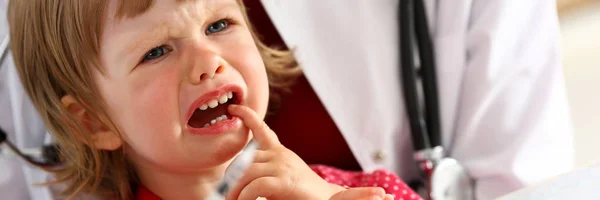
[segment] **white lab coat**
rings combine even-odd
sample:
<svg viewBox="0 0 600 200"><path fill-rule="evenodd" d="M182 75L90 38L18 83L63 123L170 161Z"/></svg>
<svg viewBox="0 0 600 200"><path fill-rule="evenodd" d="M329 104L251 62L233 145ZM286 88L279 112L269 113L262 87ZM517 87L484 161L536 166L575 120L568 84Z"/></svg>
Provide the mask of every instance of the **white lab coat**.
<svg viewBox="0 0 600 200"><path fill-rule="evenodd" d="M45 143L49 142L43 123L24 91L19 79L11 56L9 54L5 61L0 64L0 127L8 133L8 139L21 149L40 147ZM51 199L51 192L48 187L33 186L36 183L42 183L48 181L48 174L36 168L27 165L16 157L3 154L0 157L0 199L7 200L24 200L28 199L43 200ZM7 1L0 1L0 40L1 42L8 33L8 27L6 19L6 13ZM6 147L0 151L9 151Z"/></svg>
<svg viewBox="0 0 600 200"><path fill-rule="evenodd" d="M476 196L480 199L489 199L570 170L574 161L573 139L559 51L559 27L554 0L476 0L446 1L426 0L432 35L435 47L441 111L443 142L448 154L462 162L476 181ZM412 148L399 79L398 50L399 32L397 22L398 0L307 0L299 1L277 0L261 0L272 20L288 47L293 48L307 78L344 136L360 165L367 171L379 168L394 169L405 181L416 176L416 167L412 158ZM385 159L375 159L377 154L385 155Z"/></svg>
<svg viewBox="0 0 600 200"><path fill-rule="evenodd" d="M8 133L8 139L20 149L33 148L41 147L45 143L49 142L43 123L24 91L18 78L18 75L11 58L9 55L6 62L1 64L0 73L0 127ZM31 199L40 200L51 199L49 187L35 186L33 184L46 182L49 174L37 168L27 165L16 157L6 153L9 149L3 147L0 151L4 151L0 157L0 193L1 199L12 200L18 200Z"/></svg>
<svg viewBox="0 0 600 200"><path fill-rule="evenodd" d="M573 150L570 120L560 64L558 23L553 0L480 0L442 1L426 0L436 49L442 118L443 144L451 156L461 161L475 178L478 199L489 199L569 170L573 164ZM405 180L415 177L416 171L412 158L412 149L398 75L398 59L397 0L306 0L302 1L262 0L263 4L288 46L296 49L296 55L303 66L305 74L345 138L361 166L368 171L378 168L394 169ZM0 76L0 125L12 134L10 138L22 147L41 146L45 135L17 79L11 64L4 63ZM46 179L46 174L22 165L14 159L0 158L0 195L6 200L43 199L49 195L48 188L29 187L22 179L29 184ZM374 154L385 154L384 160L374 159ZM6 35L6 24L4 20L1 33Z"/></svg>

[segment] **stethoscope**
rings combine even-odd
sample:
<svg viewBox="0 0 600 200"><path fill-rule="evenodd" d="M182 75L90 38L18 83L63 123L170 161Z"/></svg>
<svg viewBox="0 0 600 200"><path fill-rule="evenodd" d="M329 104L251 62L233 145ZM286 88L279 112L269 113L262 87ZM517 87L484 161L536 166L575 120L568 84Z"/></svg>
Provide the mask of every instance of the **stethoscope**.
<svg viewBox="0 0 600 200"><path fill-rule="evenodd" d="M421 174L420 178L417 182L415 190L420 191L424 198L438 200L467 200L474 199L474 183L465 168L456 160L446 156L441 141L441 129L437 83L435 68L435 54L429 29L425 7L423 0L400 0L399 11L401 73L406 111L408 116L414 150L414 158L419 167ZM421 90L422 98L419 94L417 90ZM419 62L415 64L416 57Z"/></svg>
<svg viewBox="0 0 600 200"><path fill-rule="evenodd" d="M45 145L39 148L20 149L8 139L8 135L0 126L0 155L4 156L9 155L11 151L16 156L21 158L21 159L29 164L42 168L47 169L59 166L60 162L58 154L58 147L55 145ZM2 66L1 64L4 63L8 55L9 49L9 37L5 36L0 44L0 67ZM2 147L6 147L10 152L5 149Z"/></svg>

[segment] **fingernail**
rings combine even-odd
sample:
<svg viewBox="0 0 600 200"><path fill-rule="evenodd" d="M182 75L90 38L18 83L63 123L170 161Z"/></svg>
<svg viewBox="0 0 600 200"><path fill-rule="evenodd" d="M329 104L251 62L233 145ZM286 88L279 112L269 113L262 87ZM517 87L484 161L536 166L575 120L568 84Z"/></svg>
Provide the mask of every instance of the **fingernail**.
<svg viewBox="0 0 600 200"><path fill-rule="evenodd" d="M227 107L230 109L236 109L240 106L239 105L231 104Z"/></svg>

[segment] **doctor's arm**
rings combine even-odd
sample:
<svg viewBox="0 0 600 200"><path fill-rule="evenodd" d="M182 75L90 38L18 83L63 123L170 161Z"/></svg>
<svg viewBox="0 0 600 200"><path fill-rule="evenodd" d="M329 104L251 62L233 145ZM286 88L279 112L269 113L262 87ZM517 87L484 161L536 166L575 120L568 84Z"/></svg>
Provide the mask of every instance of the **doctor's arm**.
<svg viewBox="0 0 600 200"><path fill-rule="evenodd" d="M559 51L559 25L554 1L540 0L519 1L513 0L473 0L467 38L467 61L456 116L453 120L455 137L452 143L451 155L463 162L476 181L476 199L491 199L565 172L572 168L574 160L573 138Z"/></svg>

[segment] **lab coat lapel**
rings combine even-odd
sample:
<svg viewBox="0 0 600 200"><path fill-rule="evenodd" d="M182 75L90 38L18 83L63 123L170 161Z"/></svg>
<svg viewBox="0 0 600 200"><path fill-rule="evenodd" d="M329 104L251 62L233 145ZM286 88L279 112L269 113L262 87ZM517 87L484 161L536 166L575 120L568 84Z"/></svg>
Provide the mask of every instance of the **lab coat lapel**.
<svg viewBox="0 0 600 200"><path fill-rule="evenodd" d="M436 70L440 103L440 110L442 126L442 137L443 145L446 149L447 153L451 153L451 149L453 145L453 139L456 134L454 130L456 121L459 98L461 94L462 81L468 55L466 38L469 24L469 19L471 12L471 0L465 0L463 1L438 1L435 17L435 27L432 32L434 40L436 60Z"/></svg>

